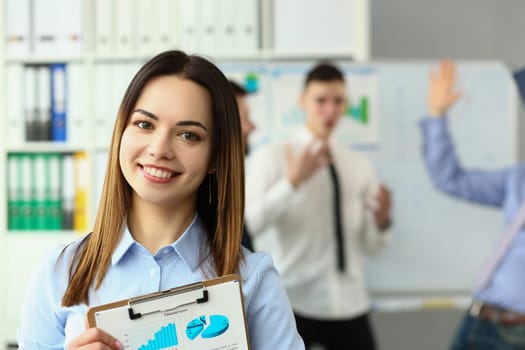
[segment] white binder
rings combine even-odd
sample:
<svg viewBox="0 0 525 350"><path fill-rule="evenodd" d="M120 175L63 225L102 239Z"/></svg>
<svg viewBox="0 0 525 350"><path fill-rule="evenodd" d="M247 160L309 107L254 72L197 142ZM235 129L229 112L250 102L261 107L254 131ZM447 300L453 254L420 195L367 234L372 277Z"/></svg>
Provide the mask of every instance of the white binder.
<svg viewBox="0 0 525 350"><path fill-rule="evenodd" d="M31 14L30 0L7 0L5 4L6 8L5 20L6 22L5 32L6 38L6 50L9 55L26 55L30 53L30 42L31 38L30 25L30 12Z"/></svg>
<svg viewBox="0 0 525 350"><path fill-rule="evenodd" d="M128 54L135 50L136 45L135 20L136 11L135 6L135 1L123 0L115 0L115 11L112 20L116 23L115 34L115 46L117 54Z"/></svg>
<svg viewBox="0 0 525 350"><path fill-rule="evenodd" d="M32 0L33 10L32 14L34 35L34 53L38 55L52 55L57 53L59 47L58 42L59 26L59 22L56 17L57 11L57 7L59 4L58 0Z"/></svg>
<svg viewBox="0 0 525 350"><path fill-rule="evenodd" d="M82 0L57 0L57 6L58 18L55 13L55 17L60 19L57 23L57 52L63 54L80 55L82 52L84 40L83 25L83 15Z"/></svg>
<svg viewBox="0 0 525 350"><path fill-rule="evenodd" d="M96 35L95 40L95 46L97 53L108 53L114 50L115 46L115 39L114 35L115 31L114 22L114 14L113 1L105 0L95 0L95 31Z"/></svg>
<svg viewBox="0 0 525 350"><path fill-rule="evenodd" d="M178 7L177 15L178 21L178 25L177 30L180 36L180 49L187 51L189 53L196 53L196 51L199 47L200 28L201 29L199 18L199 9L200 1L181 1L177 3Z"/></svg>
<svg viewBox="0 0 525 350"><path fill-rule="evenodd" d="M85 68L80 64L72 63L68 65L67 97L66 108L67 112L66 132L68 145L79 146L85 145L87 135L86 131L88 127L87 118L85 110L85 102L87 91L85 91L85 85L86 77Z"/></svg>
<svg viewBox="0 0 525 350"><path fill-rule="evenodd" d="M8 122L7 127L7 143L9 146L22 145L25 140L25 136L24 132L25 128L24 121L24 91L23 87L24 77L24 69L22 65L16 64L11 64L6 67L6 73L8 90L6 88L7 96L7 118Z"/></svg>
<svg viewBox="0 0 525 350"><path fill-rule="evenodd" d="M237 27L235 31L237 47L237 52L243 54L252 54L258 51L259 43L259 32L260 28L258 12L258 0L237 0L236 5L239 16L236 23ZM294 17L300 17L298 14Z"/></svg>
<svg viewBox="0 0 525 350"><path fill-rule="evenodd" d="M156 14L156 20L158 24L157 38L155 41L159 45L154 49L157 51L162 51L172 49L181 48L181 27L179 18L180 14L179 12L180 4L178 3L184 0L154 0L158 2L158 11Z"/></svg>
<svg viewBox="0 0 525 350"><path fill-rule="evenodd" d="M156 14L166 11L166 9L159 8L159 0L136 0L135 4L136 6L136 38L137 52L140 54L149 55L155 53L155 49L160 46L158 42L159 36L158 34L159 30L159 16Z"/></svg>

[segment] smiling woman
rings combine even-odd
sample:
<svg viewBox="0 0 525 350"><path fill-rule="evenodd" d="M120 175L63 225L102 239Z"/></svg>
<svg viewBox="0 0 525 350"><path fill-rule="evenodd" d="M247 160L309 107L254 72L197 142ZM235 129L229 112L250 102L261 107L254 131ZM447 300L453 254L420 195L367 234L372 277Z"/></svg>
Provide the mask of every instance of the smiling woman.
<svg viewBox="0 0 525 350"><path fill-rule="evenodd" d="M239 116L233 92L227 80L214 64L198 56L189 56L179 51L168 51L155 56L143 66L132 80L121 102L113 133L104 185L94 228L91 233L52 255L34 275L25 304L19 336L20 349L82 348L119 349L123 346L118 340L95 328L85 330L85 313L88 307L167 289L213 277L234 273L241 275L251 349L304 349L304 345L296 330L292 311L278 275L269 257L263 253L251 253L240 246L244 209L244 158Z"/></svg>
<svg viewBox="0 0 525 350"><path fill-rule="evenodd" d="M156 77L146 85L136 104L122 136L119 158L124 177L133 189L133 210L144 211L153 204L159 204L153 208L155 212L166 210L172 212L175 207L178 212L187 212L186 217L192 217L195 210L197 190L206 175L213 176L214 162L211 158L212 151L213 121L210 95L206 89L190 80L175 75ZM164 234L148 248L154 254L159 247L176 240L183 231L175 229L173 237ZM139 237L141 230L133 235L138 241L149 240L148 237ZM138 223L128 221L129 227L136 228ZM148 227L156 223L147 223Z"/></svg>

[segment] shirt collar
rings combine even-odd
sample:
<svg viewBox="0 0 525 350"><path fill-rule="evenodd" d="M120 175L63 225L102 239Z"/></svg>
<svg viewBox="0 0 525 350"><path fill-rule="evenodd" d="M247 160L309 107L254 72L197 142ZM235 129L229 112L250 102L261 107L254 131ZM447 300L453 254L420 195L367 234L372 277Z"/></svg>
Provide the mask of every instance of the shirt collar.
<svg viewBox="0 0 525 350"><path fill-rule="evenodd" d="M296 135L297 139L304 143L308 143L309 142L315 138L314 134L305 126L307 125L303 125L297 129L297 131Z"/></svg>
<svg viewBox="0 0 525 350"><path fill-rule="evenodd" d="M191 223L178 240L171 244L176 253L194 270L201 264L202 260L208 253L204 251L205 247L208 247L206 229L203 222L198 214L196 213Z"/></svg>
<svg viewBox="0 0 525 350"><path fill-rule="evenodd" d="M112 265L116 265L130 249L132 245L136 243L128 229L127 224L122 234L119 242L112 256Z"/></svg>
<svg viewBox="0 0 525 350"><path fill-rule="evenodd" d="M192 269L196 269L200 265L202 256L203 242L207 242L206 231L204 224L197 213L196 213L191 223L183 233L179 239L170 245L175 251ZM128 227L126 226L118 244L112 256L112 265L118 264L134 244L138 244L134 239L131 234Z"/></svg>
<svg viewBox="0 0 525 350"><path fill-rule="evenodd" d="M296 134L295 132L295 137L300 143L305 145L310 143L313 140L317 138L309 128L305 125L301 125L297 130ZM330 145L331 148L333 143L332 140L332 136L330 136L328 140L328 142Z"/></svg>

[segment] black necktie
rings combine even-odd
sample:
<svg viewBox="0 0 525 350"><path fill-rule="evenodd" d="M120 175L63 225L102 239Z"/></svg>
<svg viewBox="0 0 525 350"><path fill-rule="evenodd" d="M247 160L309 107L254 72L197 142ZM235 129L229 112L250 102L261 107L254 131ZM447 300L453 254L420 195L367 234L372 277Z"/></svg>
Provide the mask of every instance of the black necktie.
<svg viewBox="0 0 525 350"><path fill-rule="evenodd" d="M334 212L334 226L336 238L337 260L338 271L345 271L345 264L344 245L341 212L340 190L338 178L337 173L333 164L330 164L329 168L332 181L333 192Z"/></svg>

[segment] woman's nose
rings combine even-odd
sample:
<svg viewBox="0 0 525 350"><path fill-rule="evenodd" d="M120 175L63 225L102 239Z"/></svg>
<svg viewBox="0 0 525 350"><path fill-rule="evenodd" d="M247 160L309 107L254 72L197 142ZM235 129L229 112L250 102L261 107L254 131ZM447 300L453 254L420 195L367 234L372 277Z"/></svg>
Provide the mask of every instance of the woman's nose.
<svg viewBox="0 0 525 350"><path fill-rule="evenodd" d="M153 136L148 148L149 155L156 159L173 159L175 156L174 143L173 139L169 133L158 133Z"/></svg>

